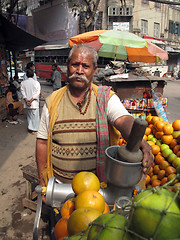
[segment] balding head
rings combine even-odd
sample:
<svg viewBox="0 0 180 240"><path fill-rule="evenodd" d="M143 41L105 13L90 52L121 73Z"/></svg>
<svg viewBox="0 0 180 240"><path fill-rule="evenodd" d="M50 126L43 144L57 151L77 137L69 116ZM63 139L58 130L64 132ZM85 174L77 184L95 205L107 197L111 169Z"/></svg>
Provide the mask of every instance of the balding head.
<svg viewBox="0 0 180 240"><path fill-rule="evenodd" d="M81 44L79 45L74 45L70 51L69 54L68 59L68 63L69 63L72 57L73 53L77 50L81 50L81 53L83 53L83 52L92 56L93 64L95 68L97 66L98 56L97 51L93 48L87 44Z"/></svg>

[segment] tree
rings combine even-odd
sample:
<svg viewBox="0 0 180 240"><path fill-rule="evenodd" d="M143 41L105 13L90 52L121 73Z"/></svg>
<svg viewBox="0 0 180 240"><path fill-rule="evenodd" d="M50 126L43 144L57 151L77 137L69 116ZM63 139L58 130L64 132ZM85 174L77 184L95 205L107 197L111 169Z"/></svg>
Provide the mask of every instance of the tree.
<svg viewBox="0 0 180 240"><path fill-rule="evenodd" d="M69 2L71 2L72 5L73 3L72 9L74 12L74 14L77 14L77 11L80 17L80 21L79 24L80 32L84 32L89 31L94 29L94 18L98 8L100 0L84 0L78 1L74 0Z"/></svg>

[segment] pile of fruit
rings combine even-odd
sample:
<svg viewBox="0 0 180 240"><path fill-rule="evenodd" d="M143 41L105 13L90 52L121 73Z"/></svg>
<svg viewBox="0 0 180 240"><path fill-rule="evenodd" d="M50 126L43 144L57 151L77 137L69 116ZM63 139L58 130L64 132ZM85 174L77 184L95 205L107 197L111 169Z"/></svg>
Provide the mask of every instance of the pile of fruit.
<svg viewBox="0 0 180 240"><path fill-rule="evenodd" d="M178 186L176 192L170 191L163 186L156 188L156 191L152 188L140 192L138 195L134 196L129 215L127 218L121 215L117 211L111 210L110 213L108 207L104 201L103 197L98 194L99 183L93 173L81 172L75 176L74 181L72 184L73 190L77 193L76 197L68 200L64 203L61 209L61 214L62 218L58 221L55 227L54 232L56 240L110 240L108 239L117 240L165 240L180 239L180 204L179 193L180 189ZM83 183L82 179L87 179L89 174L92 181L90 185L86 186ZM87 190L90 186L96 189L94 190ZM96 199L94 203L94 198Z"/></svg>
<svg viewBox="0 0 180 240"><path fill-rule="evenodd" d="M152 117L150 113L146 118L148 125L145 132L143 139L148 142L149 146L151 144L154 160L153 164L149 172L146 177L146 188L150 188L163 185L176 177L176 170L180 164L180 120L178 119L171 124L165 121L161 118L157 116L153 116ZM121 137L119 141L119 145L123 145L127 142ZM174 183L175 186L178 186L180 183L177 179Z"/></svg>
<svg viewBox="0 0 180 240"><path fill-rule="evenodd" d="M180 120L176 120L171 124L156 116L147 115L146 120L148 124L145 132L144 139L151 145L154 158L154 163L146 177L146 187L149 188L163 185L176 177L176 170L180 164ZM180 183L177 179L174 183L175 186L179 185Z"/></svg>
<svg viewBox="0 0 180 240"><path fill-rule="evenodd" d="M96 175L90 172L79 172L74 178L72 182L72 188L75 194L75 197L67 200L61 207L61 217L55 226L54 233L56 240L60 240L68 236L72 236L82 231L86 231L90 222L91 222L101 215L105 213L109 212L109 207L105 201L102 195L98 192L100 188L100 184L99 180ZM85 235L80 239L86 239Z"/></svg>

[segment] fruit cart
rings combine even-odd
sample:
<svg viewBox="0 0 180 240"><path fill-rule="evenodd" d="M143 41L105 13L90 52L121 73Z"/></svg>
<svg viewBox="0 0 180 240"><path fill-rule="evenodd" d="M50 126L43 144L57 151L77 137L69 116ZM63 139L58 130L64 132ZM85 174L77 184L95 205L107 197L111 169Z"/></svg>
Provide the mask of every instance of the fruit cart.
<svg viewBox="0 0 180 240"><path fill-rule="evenodd" d="M155 89L155 93L157 93L161 98L162 103L164 108L168 107L167 106L167 98L163 97L163 93L164 87L167 83L165 78L158 77L154 76L143 76L135 74L127 73L125 74L121 74L113 75L103 80L103 85L113 86L112 87L113 89L117 94L121 100L126 109L136 117L141 117L145 119L146 115L150 113L153 115L157 115L153 105L153 102L151 90L151 84L155 82L157 82L157 86Z"/></svg>

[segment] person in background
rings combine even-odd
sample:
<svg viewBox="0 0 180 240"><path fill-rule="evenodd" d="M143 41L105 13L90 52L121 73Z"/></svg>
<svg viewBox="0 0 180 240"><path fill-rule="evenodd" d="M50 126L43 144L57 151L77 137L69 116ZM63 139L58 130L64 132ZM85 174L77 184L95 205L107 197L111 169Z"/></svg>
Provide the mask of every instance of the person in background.
<svg viewBox="0 0 180 240"><path fill-rule="evenodd" d="M21 82L21 92L23 97L24 103L24 108L27 108L27 116L28 128L28 132L33 133L31 134L36 134L36 133L38 129L40 117L39 114L39 105L40 87L40 83L37 81L33 79L33 74L34 74L32 69L27 69L27 75L28 79L26 80Z"/></svg>
<svg viewBox="0 0 180 240"><path fill-rule="evenodd" d="M43 108L42 114L37 136L36 149L36 158L40 182L41 186L47 184L50 176L54 176L60 181L64 183L71 183L72 179L78 172L85 171L95 172L101 182L107 180L104 173L105 153L105 149L111 145L118 145L120 133L127 142L134 120L133 116L125 109L118 96L107 86L98 86L92 83L95 72L97 68L97 64L98 56L96 50L86 44L81 44L73 47L69 53L67 69L69 84L62 88L54 92L46 98L46 102ZM151 167L153 162L152 152L152 148L146 141L142 140L141 146L143 154L142 168L144 173L147 173Z"/></svg>
<svg viewBox="0 0 180 240"><path fill-rule="evenodd" d="M10 85L6 93L6 105L9 117L9 122L12 123L17 124L18 114L22 114L23 109L23 105L21 101L20 102L16 91L16 88L11 82Z"/></svg>
<svg viewBox="0 0 180 240"><path fill-rule="evenodd" d="M16 89L16 90L19 100L22 100L22 95L20 89L20 85L18 81L18 76L15 75L13 80L12 83L15 87Z"/></svg>
<svg viewBox="0 0 180 240"><path fill-rule="evenodd" d="M23 80L27 80L28 79L27 74L27 70L30 69L33 71L33 79L37 81L37 77L35 71L35 66L33 62L29 62L28 64L27 62L25 73L23 77Z"/></svg>
<svg viewBox="0 0 180 240"><path fill-rule="evenodd" d="M36 82L37 81L37 77L35 71L35 66L33 62L29 62L26 66L26 70L24 76L23 75L23 80L27 80L28 79L27 74L27 70L30 69L33 71L33 78ZM43 97L44 95L41 91L40 93L40 97Z"/></svg>
<svg viewBox="0 0 180 240"><path fill-rule="evenodd" d="M61 74L57 69L57 64L53 64L52 67L53 72L51 78L51 80L53 84L53 91L60 89L62 85L61 82Z"/></svg>

